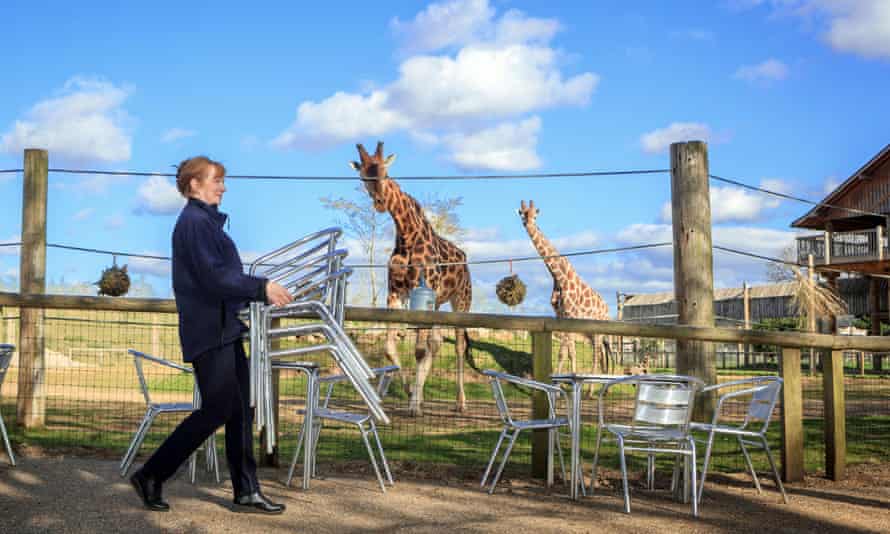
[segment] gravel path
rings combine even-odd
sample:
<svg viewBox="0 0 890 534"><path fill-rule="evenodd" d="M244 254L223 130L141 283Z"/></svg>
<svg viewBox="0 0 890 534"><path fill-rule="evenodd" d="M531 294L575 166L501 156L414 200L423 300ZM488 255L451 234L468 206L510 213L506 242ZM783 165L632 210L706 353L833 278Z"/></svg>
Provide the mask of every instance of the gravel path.
<svg viewBox="0 0 890 534"><path fill-rule="evenodd" d="M206 532L210 533L297 532L658 532L844 532L849 533L890 532L890 465L873 465L850 468L847 482L835 484L815 477L789 487L792 503L785 506L768 481L763 495L757 495L743 477L722 477L707 486L700 519L692 519L686 506L669 501L664 490L651 494L639 488L632 491L633 515L625 515L615 485L573 504L557 491L550 495L540 486L518 481L505 481L494 497L483 493L474 482L428 472L425 479L401 479L397 471L396 486L383 496L372 477L337 473L315 481L309 492L283 487L284 469L260 471L266 494L289 505L284 515L275 517L231 512L229 483L217 485L205 477L194 487L181 477L165 486L165 494L173 509L168 514L144 511L130 485L116 474L117 461L69 457L25 457L15 469L0 460L0 533Z"/></svg>

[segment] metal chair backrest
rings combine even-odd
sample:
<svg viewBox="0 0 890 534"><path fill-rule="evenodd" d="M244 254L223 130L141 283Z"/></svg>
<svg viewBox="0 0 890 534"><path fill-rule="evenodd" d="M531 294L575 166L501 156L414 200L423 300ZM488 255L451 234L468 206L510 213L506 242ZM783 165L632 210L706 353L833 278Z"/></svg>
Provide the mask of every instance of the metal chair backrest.
<svg viewBox="0 0 890 534"><path fill-rule="evenodd" d="M514 422L501 382L505 382L544 392L547 396L548 402L548 409L549 419L556 419L556 410L557 396L561 394L561 390L557 387L521 377L491 370L483 370L483 374L489 377L497 409L503 423L511 426Z"/></svg>
<svg viewBox="0 0 890 534"><path fill-rule="evenodd" d="M0 385L2 385L11 362L15 347L12 345L0 344Z"/></svg>
<svg viewBox="0 0 890 534"><path fill-rule="evenodd" d="M773 413L779 397L783 383L782 378L775 376L767 376L765 377L757 377L750 379L752 393L748 408L742 428L746 426L750 423L763 422L762 432L766 430Z"/></svg>
<svg viewBox="0 0 890 534"><path fill-rule="evenodd" d="M372 371L378 376L377 393L382 401L388 393L390 385L395 377L395 373L399 371L400 367L396 365L387 366L378 368L372 368Z"/></svg>
<svg viewBox="0 0 890 534"><path fill-rule="evenodd" d="M696 393L704 385L701 381L693 377L669 375L648 375L629 377L615 382L635 384L637 388L634 404L634 413L632 421L632 426L656 427L663 428L675 427L685 431L688 427L691 419Z"/></svg>
<svg viewBox="0 0 890 534"><path fill-rule="evenodd" d="M343 261L347 254L346 250L336 248L337 239L341 236L342 230L338 228L329 228L306 236L258 258L251 265L249 271L251 275L261 276L285 286L293 294L295 301L321 300L341 324L342 323L345 300L345 280L352 273L351 269L343 267Z"/></svg>
<svg viewBox="0 0 890 534"><path fill-rule="evenodd" d="M397 364L388 366L371 369L377 379L375 390L377 394L382 401L388 393L390 385L394 378L396 372L401 369ZM337 375L321 379L321 382L329 384L320 407L327 408L331 399L336 384L347 381L346 375Z"/></svg>
<svg viewBox="0 0 890 534"><path fill-rule="evenodd" d="M144 360L150 361L156 363L182 371L190 374L193 373L192 369L186 367L167 360L132 349L127 350L133 357L134 364L142 393L145 399L147 405L151 405L152 401L150 395L149 389L142 364Z"/></svg>

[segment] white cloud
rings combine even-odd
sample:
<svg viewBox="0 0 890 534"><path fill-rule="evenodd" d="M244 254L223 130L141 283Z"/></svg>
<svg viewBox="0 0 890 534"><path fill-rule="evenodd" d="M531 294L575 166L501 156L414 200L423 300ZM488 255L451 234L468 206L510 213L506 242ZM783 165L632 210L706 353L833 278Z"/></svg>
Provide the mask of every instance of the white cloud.
<svg viewBox="0 0 890 534"><path fill-rule="evenodd" d="M161 142L166 143L170 143L186 138L195 136L198 133L193 130L178 128L174 127L163 132L161 136Z"/></svg>
<svg viewBox="0 0 890 534"><path fill-rule="evenodd" d="M534 169L541 166L541 162L536 152L537 140L541 125L540 117L533 117L518 123L503 123L491 128L468 134L454 134L447 136L445 142L451 152L450 158L458 167L466 169L484 169L514 171Z"/></svg>
<svg viewBox="0 0 890 534"><path fill-rule="evenodd" d="M823 187L823 193L826 195L834 191L842 182L835 177L830 175L825 181Z"/></svg>
<svg viewBox="0 0 890 534"><path fill-rule="evenodd" d="M402 46L405 51L415 53L439 50L450 46L464 44L480 37L490 25L496 11L489 6L487 0L459 0L451 2L433 3L416 15L412 21L404 22L395 17L390 23L392 31L402 42Z"/></svg>
<svg viewBox="0 0 890 534"><path fill-rule="evenodd" d="M77 221L83 221L88 219L92 216L94 212L94 208L87 208L80 210L72 216L72 220Z"/></svg>
<svg viewBox="0 0 890 534"><path fill-rule="evenodd" d="M550 48L519 44L506 46L486 45L472 45L461 49L454 58L446 56L417 56L404 61L400 68L401 76L390 88L394 104L416 122L428 124L432 122L505 117L562 105L586 105L599 80L593 73L583 73L565 80L557 67L557 53Z"/></svg>
<svg viewBox="0 0 890 534"><path fill-rule="evenodd" d="M0 137L0 151L18 154L25 148L36 147L46 149L56 158L84 161L112 162L129 160L131 156L131 137L125 126L129 119L122 106L130 91L107 82L75 76L65 83L60 96L37 102L26 114L25 118L16 120L12 127Z"/></svg>
<svg viewBox="0 0 890 534"><path fill-rule="evenodd" d="M134 257L128 258L128 272L135 274L147 274L162 277L169 277L171 274L171 265L169 261L157 259ZM161 256L164 255L156 251L142 251L141 254L151 256Z"/></svg>
<svg viewBox="0 0 890 534"><path fill-rule="evenodd" d="M161 176L151 176L139 186L138 193L138 202L136 210L139 213L147 213L155 215L167 215L175 213L183 207L185 200L181 195L174 184L167 177Z"/></svg>
<svg viewBox="0 0 890 534"><path fill-rule="evenodd" d="M710 191L711 219L713 224L731 221L748 222L760 219L766 210L776 208L781 204L778 197L764 193L749 190L733 186L711 186ZM789 184L779 179L763 179L760 184L761 188L780 193L789 193L791 189ZM672 218L672 207L670 202L666 202L662 205L661 214L661 221L668 224Z"/></svg>
<svg viewBox="0 0 890 534"><path fill-rule="evenodd" d="M393 130L409 127L411 121L398 111L388 106L389 94L383 91L376 91L367 96L339 92L320 102L305 101L299 105L295 122L271 142L273 146L284 149L293 148L321 148L344 141L358 138L364 135L378 136Z"/></svg>
<svg viewBox="0 0 890 534"><path fill-rule="evenodd" d="M805 20L808 26L814 19L825 25L821 37L835 50L852 53L869 58L890 58L890 3L886 0L769 0L733 0L730 6L742 9L747 9L768 3L774 16L796 16Z"/></svg>
<svg viewBox="0 0 890 534"><path fill-rule="evenodd" d="M890 2L883 0L820 0L816 3L829 14L829 30L823 35L831 46L837 50L854 53L867 57L875 57L890 58Z"/></svg>
<svg viewBox="0 0 890 534"><path fill-rule="evenodd" d="M119 214L113 214L113 215L106 217L104 221L104 225L105 229L110 230L116 230L122 228L125 224L125 220L123 216Z"/></svg>
<svg viewBox="0 0 890 534"><path fill-rule="evenodd" d="M787 77L788 71L787 65L778 59L770 58L760 63L752 65L744 65L738 68L734 74L733 78L756 84L768 84L771 82L783 80Z"/></svg>
<svg viewBox="0 0 890 534"><path fill-rule="evenodd" d="M466 153L466 143L492 144L484 132L504 127L521 137L527 143L540 131L540 118L526 116L548 108L587 105L599 81L597 74L585 72L573 76L562 73L564 54L548 44L561 27L556 20L529 17L518 10L510 10L499 16L486 0L456 0L431 5L407 23L395 18L391 25L406 50L413 53L449 50L440 54L409 55L400 63L398 78L360 93L339 91L320 101L305 101L299 104L294 122L271 142L274 146L284 149L317 149L366 137L377 137L394 131L405 131L414 139L431 147L441 142L455 150L445 158L458 164L488 168L531 168L539 163L533 146L521 149L521 158L505 162L503 155ZM519 123L519 127L498 125L496 121ZM503 151L503 146L494 145L494 151Z"/></svg>
<svg viewBox="0 0 890 534"><path fill-rule="evenodd" d="M693 140L709 141L713 136L711 128L707 125L702 123L686 122L673 122L667 128L657 129L642 135L640 141L644 151L651 154L657 154L666 152L672 143Z"/></svg>

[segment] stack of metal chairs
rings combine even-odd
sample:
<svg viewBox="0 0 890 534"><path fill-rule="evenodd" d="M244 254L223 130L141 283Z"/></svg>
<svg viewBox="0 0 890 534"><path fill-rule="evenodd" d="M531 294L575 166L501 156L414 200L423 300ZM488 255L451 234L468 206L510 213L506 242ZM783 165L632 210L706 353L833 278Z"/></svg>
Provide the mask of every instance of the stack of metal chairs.
<svg viewBox="0 0 890 534"><path fill-rule="evenodd" d="M330 228L309 235L256 259L250 266L249 274L266 278L285 286L294 297L294 302L280 307L254 302L249 307L250 334L250 354L251 406L256 408L256 429L265 429L267 453L272 453L276 444L275 398L272 384L273 369L293 369L307 374L305 419L309 436L313 435L311 428L319 396L317 362L294 360L310 353L329 352L367 406L371 415L380 423L390 423L379 395L371 381L375 375L343 328L347 280L352 271L343 264L348 251L337 248L337 240L343 234L340 228ZM308 489L314 455L313 446L304 447L303 489ZM290 346L273 349L272 341L289 339L297 341ZM282 326L272 322L277 319L296 319Z"/></svg>

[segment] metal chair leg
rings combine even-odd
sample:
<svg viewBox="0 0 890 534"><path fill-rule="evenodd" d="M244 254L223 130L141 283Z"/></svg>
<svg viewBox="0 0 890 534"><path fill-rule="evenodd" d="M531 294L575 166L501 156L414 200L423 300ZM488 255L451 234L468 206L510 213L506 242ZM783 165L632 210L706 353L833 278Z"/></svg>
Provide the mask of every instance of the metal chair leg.
<svg viewBox="0 0 890 534"><path fill-rule="evenodd" d="M368 438L368 434L363 425L357 425L359 428L368 453L373 468L377 477L381 489L385 494L386 490L384 480L379 468L372 448Z"/></svg>
<svg viewBox="0 0 890 534"><path fill-rule="evenodd" d="M493 451L489 462L481 480L480 487L484 487L488 478L489 474L494 463L500 448L502 442L507 433L508 429L505 427L500 434L499 438Z"/></svg>
<svg viewBox="0 0 890 534"><path fill-rule="evenodd" d="M751 473L755 486L759 495L762 491L757 475L750 458L749 454L741 436L738 436L738 441L741 448L747 464L750 473Z"/></svg>
<svg viewBox="0 0 890 534"><path fill-rule="evenodd" d="M519 434L520 430L516 429L513 433L504 455L503 459L491 485L489 492L489 494L493 494L495 487L501 476L510 454L517 438Z"/></svg>
<svg viewBox="0 0 890 534"><path fill-rule="evenodd" d="M2 435L5 446L11 465L15 467L16 463L12 448L10 443L5 425L1 414L0 417L0 432Z"/></svg>
<svg viewBox="0 0 890 534"><path fill-rule="evenodd" d="M697 475L696 446L694 440L690 437L688 441L689 447L691 451L691 470L690 483L691 485L690 494L693 517L698 517L698 501L697 496L698 494L696 486L697 480Z"/></svg>
<svg viewBox="0 0 890 534"><path fill-rule="evenodd" d="M132 446L132 450L126 464L121 471L121 476L125 477L135 458L157 414L156 412L151 411L147 418L143 427L141 427L139 433L134 438L134 443Z"/></svg>
<svg viewBox="0 0 890 534"><path fill-rule="evenodd" d="M599 456L602 439L602 430L598 425L597 430L597 435L595 447L595 452L594 456L592 469L591 474L591 479L590 490L592 495L595 488L597 480L597 472Z"/></svg>
<svg viewBox="0 0 890 534"><path fill-rule="evenodd" d="M706 447L706 451L702 468L701 479L699 486L697 498L700 502L706 478L715 435L713 429L709 434L709 436Z"/></svg>
<svg viewBox="0 0 890 534"><path fill-rule="evenodd" d="M562 449L560 443L559 437L559 433L557 430L555 438L556 447L561 469L563 480L564 482L568 483L569 481L563 455Z"/></svg>
<svg viewBox="0 0 890 534"><path fill-rule="evenodd" d="M119 468L121 477L125 476L130 464L132 461L132 456L134 456L137 448L137 443L139 443L139 438L145 430L146 423L151 419L152 410L148 409L136 432L135 432L126 452L122 458Z"/></svg>
<svg viewBox="0 0 890 534"><path fill-rule="evenodd" d="M773 472L776 483L782 495L784 504L788 504L788 498L775 463L770 449L766 440L765 436L761 436L763 447L766 453Z"/></svg>
<svg viewBox="0 0 890 534"><path fill-rule="evenodd" d="M625 509L625 513L630 514L630 501L628 484L626 460L623 440L619 435L617 441L619 452L620 464L622 475L623 490Z"/></svg>
<svg viewBox="0 0 890 534"><path fill-rule="evenodd" d="M378 432L376 425L372 419L370 422L371 429L376 441L380 456L384 469L387 479L390 485L394 485L393 479L382 445Z"/></svg>
<svg viewBox="0 0 890 534"><path fill-rule="evenodd" d="M304 420L304 424L302 424L297 438L296 449L293 456L288 473L286 484L287 487L290 487L294 472L297 462L301 448L302 448L305 435L306 424Z"/></svg>

